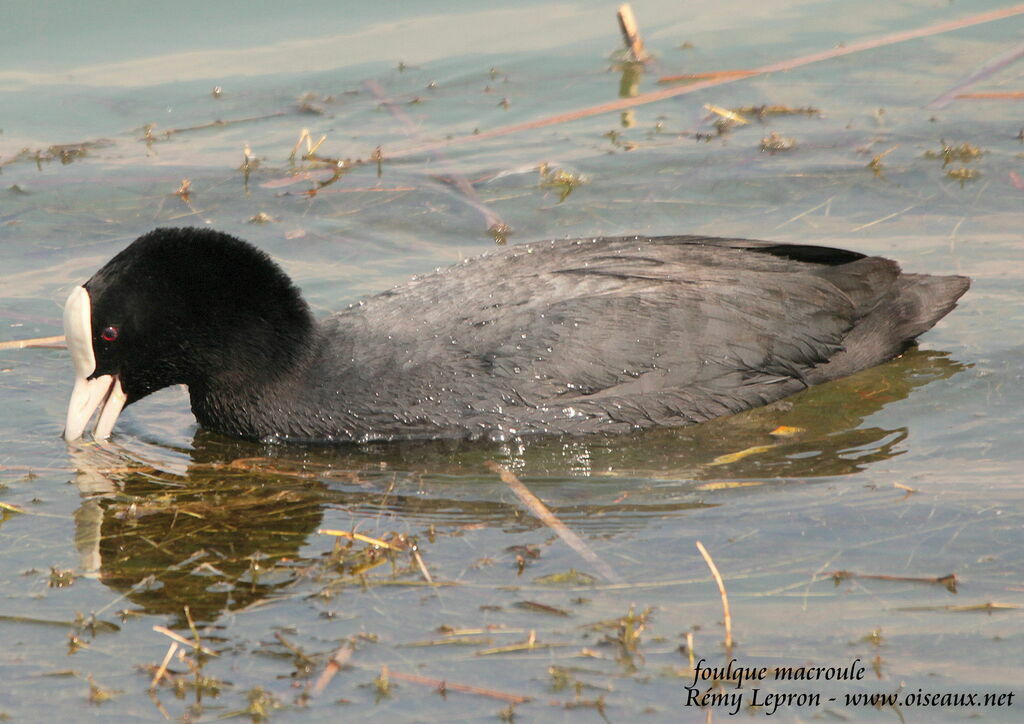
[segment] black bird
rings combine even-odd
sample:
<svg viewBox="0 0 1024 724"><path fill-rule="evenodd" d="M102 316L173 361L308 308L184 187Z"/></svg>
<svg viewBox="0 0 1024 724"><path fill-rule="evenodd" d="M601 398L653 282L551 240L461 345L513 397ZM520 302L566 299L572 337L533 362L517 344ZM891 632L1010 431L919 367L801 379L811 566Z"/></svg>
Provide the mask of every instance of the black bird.
<svg viewBox="0 0 1024 724"><path fill-rule="evenodd" d="M69 441L80 437L95 409L101 408L94 437L108 437L122 407L171 384L187 384L193 411L200 425L232 436L270 442L331 442L436 438L501 438L538 433L573 434L692 424L771 402L807 387L844 376L895 357L951 310L970 284L967 277L904 274L894 261L833 248L690 236L589 238L539 242L503 248L412 280L317 322L291 280L267 255L233 236L205 229L158 229L137 239L70 295L65 310L65 332L77 372L64 435Z"/></svg>

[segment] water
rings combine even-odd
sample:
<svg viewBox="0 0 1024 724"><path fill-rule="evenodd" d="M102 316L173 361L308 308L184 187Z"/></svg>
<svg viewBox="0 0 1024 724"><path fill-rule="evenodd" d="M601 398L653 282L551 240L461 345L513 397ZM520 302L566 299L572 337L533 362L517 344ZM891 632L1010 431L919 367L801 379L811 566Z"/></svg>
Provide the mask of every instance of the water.
<svg viewBox="0 0 1024 724"><path fill-rule="evenodd" d="M612 101L629 82L611 59L619 42L612 8L598 3L454 4L394 12L389 6L185 3L143 9L122 2L79 8L45 2L7 9L0 49L0 316L3 340L60 334L60 306L68 292L132 239L158 225L207 225L245 237L278 258L322 314L409 277L492 247L491 223L508 224L512 242L572 235L702 233L827 244L892 256L911 271L969 274L974 285L959 307L901 359L761 410L691 428L612 438L551 439L482 445L443 442L321 450L239 444L196 429L183 390L167 390L125 412L110 446L68 447L60 437L72 366L61 348L0 351L0 631L0 713L16 720L250 716L284 720L376 717L393 721L495 719L509 701L456 690L460 684L533 699L513 707L520 720L699 720L706 711L684 707L692 676L686 641L707 665L726 665L720 596L694 541L708 548L728 588L737 664L751 667L866 666L860 682L762 683L759 692L820 694L821 702L780 707L772 719L847 718L854 721L1016 720L1024 659L1022 527L1021 252L1020 102L962 99L939 111L924 106L1019 39L1024 20L1018 17L738 82L618 113L403 156L403 149ZM987 4L771 2L694 6L653 0L633 6L657 64L638 78L638 92L654 91L660 75L751 67L988 10ZM289 155L305 128L323 157L366 159L380 145L385 161L355 167L311 198L312 180L289 185ZM493 460L515 472L615 575L613 583L530 514L486 464ZM847 703L844 695L897 692L1004 694L1003 706L874 707ZM704 105L813 107L821 113L771 116L717 137ZM146 691L171 642L160 625L193 642L188 615L212 656L174 658L152 697ZM363 541L340 547L324 528L397 541L390 558ZM559 203L563 187L541 185L540 163L584 179ZM1021 90L1019 64L974 87L978 91ZM942 166L942 142L981 147L981 158ZM832 575L838 571L912 578L958 577L956 594L939 583ZM763 153L760 142L773 131L797 143L789 152ZM339 646L348 663L313 693ZM406 539L412 539L436 586L427 585ZM62 154L51 145L84 143L85 155ZM449 682L444 698L430 685L407 675ZM244 179L245 144L259 163ZM477 199L459 190L453 177L472 183ZM867 163L890 148L877 175ZM961 184L948 170L978 171ZM501 652L532 637L533 649Z"/></svg>

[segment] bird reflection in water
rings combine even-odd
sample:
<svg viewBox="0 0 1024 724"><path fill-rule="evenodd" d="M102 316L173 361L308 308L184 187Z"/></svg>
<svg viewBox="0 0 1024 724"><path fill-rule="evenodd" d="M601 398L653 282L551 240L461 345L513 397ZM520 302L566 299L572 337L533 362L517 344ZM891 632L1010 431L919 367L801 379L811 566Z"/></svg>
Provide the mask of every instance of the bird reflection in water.
<svg viewBox="0 0 1024 724"><path fill-rule="evenodd" d="M909 429L864 425L867 417L931 381L947 378L965 367L943 353L914 350L891 362L762 408L688 428L653 430L633 435L537 438L499 444L433 441L322 447L265 446L198 431L187 454L150 445L151 456L115 444L72 447L75 481L84 500L74 517L81 570L125 596L138 613L176 616L181 626L183 606L188 605L195 620L213 622L223 615L296 590L328 596L344 584L365 585L371 575L390 580L421 581L420 572L407 556L342 539L334 547L317 533L329 508L345 511L355 526L376 518L375 530L401 530L424 543L437 532L468 525L496 526L511 533L541 526L515 503L484 464L494 459L542 489L554 514L581 533L612 535L670 516L699 515L702 508L729 504L730 489L708 493L708 480L751 480L760 490L784 493L787 484L852 474L900 453ZM770 435L780 427L795 431L786 438Z"/></svg>

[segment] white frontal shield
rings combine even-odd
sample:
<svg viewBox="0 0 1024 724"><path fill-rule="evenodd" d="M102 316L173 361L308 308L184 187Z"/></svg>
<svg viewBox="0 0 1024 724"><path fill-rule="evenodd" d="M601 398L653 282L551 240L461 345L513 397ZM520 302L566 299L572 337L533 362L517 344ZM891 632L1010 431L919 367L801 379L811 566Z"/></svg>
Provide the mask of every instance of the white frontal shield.
<svg viewBox="0 0 1024 724"><path fill-rule="evenodd" d="M126 401L126 395L117 375L103 375L92 379L88 379L95 372L96 364L92 341L91 302L88 292L82 285L71 292L65 305L63 318L66 341L75 369L75 381L68 408L64 437L68 442L79 439L96 409L100 410L94 433L94 439L104 439L108 437Z"/></svg>

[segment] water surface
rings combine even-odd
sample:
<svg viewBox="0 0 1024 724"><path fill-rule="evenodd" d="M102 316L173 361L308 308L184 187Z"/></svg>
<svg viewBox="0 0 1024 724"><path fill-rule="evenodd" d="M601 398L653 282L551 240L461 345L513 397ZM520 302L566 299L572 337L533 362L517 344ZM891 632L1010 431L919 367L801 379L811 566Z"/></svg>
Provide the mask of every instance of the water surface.
<svg viewBox="0 0 1024 724"><path fill-rule="evenodd" d="M820 705L780 707L773 720L1017 721L1016 707L847 707L844 694L905 692L1020 693L1024 667L1021 394L1024 163L1019 100L959 100L938 111L926 105L1021 37L1024 19L1013 18L738 82L638 108L445 148L403 154L403 149L616 100L624 90L655 91L659 75L747 68L992 9L988 3L728 2L690 7L652 0L633 5L657 61L634 78L618 62L614 7L592 2L439 4L397 11L386 5L307 4L300 12L272 3L75 6L41 2L8 9L0 49L0 340L58 335L65 295L134 238L158 225L207 225L245 237L277 257L322 314L423 272L493 247L492 223L510 226L509 242L607 234L705 233L826 244L891 256L912 271L968 274L975 282L959 308L898 360L763 409L693 428L619 437L300 449L241 444L196 429L183 390L166 390L127 411L108 446L67 446L60 438L72 367L62 348L0 351L0 625L0 715L25 722L43 718L378 718L396 721L492 719L512 715L507 701L408 680L409 674L533 699L512 707L517 720L704 720L707 712L683 706L693 657L725 665L720 594L694 542L710 550L728 589L737 662L764 667L867 665L862 682L765 684L760 691L820 693ZM515 472L604 563L583 559L533 516L487 466L491 460ZM356 166L312 197L305 192L330 177L314 162L288 158L305 128L322 157L366 160L380 146L384 161ZM704 104L727 108L772 104L812 112L767 116L719 135ZM152 695L147 690L171 643L159 625L219 655L173 657ZM1017 64L976 85L975 91L1016 91L1024 80ZM388 554L362 541L338 543L320 528L354 532L407 548ZM836 571L924 579L957 574L956 593L940 583L833 576ZM943 164L942 144L978 146L980 158ZM583 181L569 189L544 183L541 164ZM348 663L314 696L315 684L340 649ZM761 142L773 132L796 143L788 152L765 153ZM436 586L428 584L409 549L413 541ZM298 167L314 174L286 184ZM532 639L529 650L500 651Z"/></svg>

